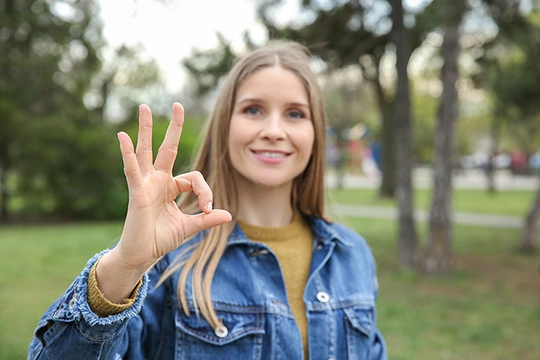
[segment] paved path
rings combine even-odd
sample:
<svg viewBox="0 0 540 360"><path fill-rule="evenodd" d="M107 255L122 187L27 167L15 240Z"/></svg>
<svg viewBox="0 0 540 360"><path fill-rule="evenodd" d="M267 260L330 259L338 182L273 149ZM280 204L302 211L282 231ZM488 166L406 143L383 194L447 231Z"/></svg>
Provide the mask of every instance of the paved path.
<svg viewBox="0 0 540 360"><path fill-rule="evenodd" d="M521 228L524 223L524 217L489 214L455 212L453 221L458 224L464 224L474 226L483 226L503 228ZM354 205L346 205L340 204L329 207L331 212L338 215L367 218L397 219L398 213L397 208ZM539 176L513 176L509 171L499 170L495 175L496 188L500 190L527 190L536 191L540 186ZM486 189L487 185L486 178L482 171L474 169L460 171L454 174L453 183L454 188L467 189ZM359 174L347 174L343 184L344 188L379 188L380 179L371 179ZM432 184L432 171L428 168L418 168L413 171L413 183L415 188L430 188ZM428 220L429 212L424 210L417 210L414 217L419 221L424 222ZM329 173L326 179L327 186L331 188L335 186L336 180L335 174Z"/></svg>
<svg viewBox="0 0 540 360"><path fill-rule="evenodd" d="M482 226L502 228L520 228L523 226L524 218L515 216L509 216L490 214L466 213L458 212L454 214L454 222L457 224L464 224L474 226ZM397 219L398 213L397 209L390 207L361 206L355 205L337 204L330 206L330 212L334 214L345 216L365 218ZM428 211L418 210L414 213L416 219L423 222L427 221L429 215Z"/></svg>
<svg viewBox="0 0 540 360"><path fill-rule="evenodd" d="M494 177L496 189L501 190L537 190L540 186L540 177L534 176L512 175L508 170L497 170ZM453 187L457 189L487 189L487 182L485 174L480 169L469 169L455 172L453 178ZM344 188L378 188L380 184L380 179L376 178L369 178L361 174L347 174L344 179L343 184ZM420 168L413 169L412 178L413 184L415 188L431 188L434 177L430 168ZM330 172L326 178L326 185L331 188L336 186L336 175Z"/></svg>

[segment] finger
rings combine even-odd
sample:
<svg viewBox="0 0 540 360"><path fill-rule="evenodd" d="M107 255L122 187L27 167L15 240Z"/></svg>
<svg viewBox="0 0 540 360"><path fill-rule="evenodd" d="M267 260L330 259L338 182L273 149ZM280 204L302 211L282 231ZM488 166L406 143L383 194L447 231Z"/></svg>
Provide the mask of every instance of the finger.
<svg viewBox="0 0 540 360"><path fill-rule="evenodd" d="M176 102L173 105L171 120L162 143L159 149L154 166L156 170L164 171L171 174L177 154L179 141L181 136L184 119L184 109L182 105Z"/></svg>
<svg viewBox="0 0 540 360"><path fill-rule="evenodd" d="M124 132L117 133L117 136L119 141L122 158L124 166L124 171L129 188L140 187L143 181L136 155L135 155L134 151L134 147L131 139L128 134Z"/></svg>
<svg viewBox="0 0 540 360"><path fill-rule="evenodd" d="M197 171L186 173L175 177L174 179L177 185L179 192L184 192L193 191L198 198L199 202L199 206L203 212L208 213L212 212L212 205L213 195L209 185L208 184L201 173Z"/></svg>
<svg viewBox="0 0 540 360"><path fill-rule="evenodd" d="M185 232L186 238L201 231L226 223L232 220L232 216L228 211L222 210L214 210L209 213L202 213L194 215L188 215L187 217Z"/></svg>
<svg viewBox="0 0 540 360"><path fill-rule="evenodd" d="M150 107L147 105L143 104L139 106L139 124L137 145L136 150L136 154L141 172L143 175L149 173L152 169L153 160L152 145L152 115Z"/></svg>

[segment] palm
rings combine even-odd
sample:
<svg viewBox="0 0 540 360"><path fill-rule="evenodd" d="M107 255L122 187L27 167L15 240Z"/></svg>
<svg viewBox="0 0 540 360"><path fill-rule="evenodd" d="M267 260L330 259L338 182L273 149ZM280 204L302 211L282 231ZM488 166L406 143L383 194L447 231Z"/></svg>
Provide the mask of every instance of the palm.
<svg viewBox="0 0 540 360"><path fill-rule="evenodd" d="M187 237L201 230L230 221L230 214L224 211L211 209L212 194L207 184L200 173L193 172L173 177L172 172L183 123L183 109L180 104L175 103L170 124L154 163L152 152L152 119L150 109L143 105L140 109L138 142L136 152L128 135L124 133L119 133L119 139L129 191L129 206L123 233L119 245L124 262L134 266L140 266L153 263L162 256L175 249ZM182 213L177 206L175 200L181 192L193 191L198 195L202 213L197 215L187 215Z"/></svg>

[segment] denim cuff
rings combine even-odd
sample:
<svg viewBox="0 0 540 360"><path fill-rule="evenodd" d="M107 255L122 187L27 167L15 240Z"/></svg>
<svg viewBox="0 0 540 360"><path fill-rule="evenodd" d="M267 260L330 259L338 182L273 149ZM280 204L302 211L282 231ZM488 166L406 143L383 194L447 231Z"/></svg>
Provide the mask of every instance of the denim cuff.
<svg viewBox="0 0 540 360"><path fill-rule="evenodd" d="M91 258L87 263L85 268L74 281L63 297L51 320L62 322L67 322L76 321L76 325L79 331L87 337L97 340L115 336L125 325L129 319L137 316L140 312L146 296L148 287L149 279L146 273L143 276L141 285L139 289L133 305L120 313L104 317L101 317L92 311L87 301L88 289L87 283L91 270L100 257L111 250L104 250Z"/></svg>

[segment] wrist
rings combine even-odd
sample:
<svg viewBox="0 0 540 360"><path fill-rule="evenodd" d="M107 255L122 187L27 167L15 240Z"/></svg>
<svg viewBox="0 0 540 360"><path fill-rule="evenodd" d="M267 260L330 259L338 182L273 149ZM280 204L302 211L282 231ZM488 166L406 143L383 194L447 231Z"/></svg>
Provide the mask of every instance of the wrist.
<svg viewBox="0 0 540 360"><path fill-rule="evenodd" d="M121 304L132 295L134 289L138 286L143 275L148 267L141 266L137 267L126 264L118 256L114 249L103 255L98 261L95 267L95 275L98 288L105 298L112 303Z"/></svg>

